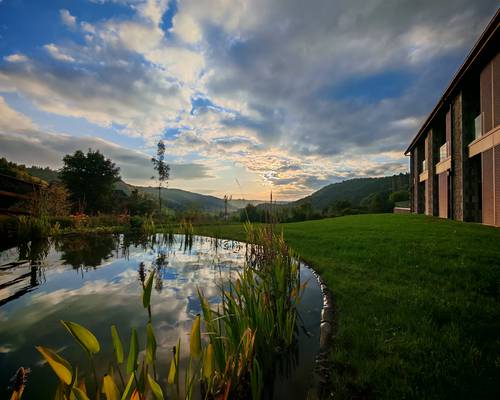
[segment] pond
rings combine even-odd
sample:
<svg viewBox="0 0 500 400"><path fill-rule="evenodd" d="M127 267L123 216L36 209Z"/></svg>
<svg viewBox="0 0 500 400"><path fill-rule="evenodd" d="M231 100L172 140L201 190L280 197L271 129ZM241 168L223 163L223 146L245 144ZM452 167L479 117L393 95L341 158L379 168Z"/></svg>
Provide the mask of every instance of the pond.
<svg viewBox="0 0 500 400"><path fill-rule="evenodd" d="M101 350L95 361L105 370L113 357L110 330L112 324L117 325L127 350L131 327L142 333L148 317L142 305L142 288L138 277L139 266L142 262L146 271L156 270L152 304L152 317L157 335L160 382L166 382L172 347L181 339L185 351L193 318L201 311L197 288L201 288L213 306L220 301L219 288L221 281L235 277L245 261L245 243L195 236L190 243L184 241L184 237L175 235L167 240L161 234L143 238L120 235L73 235L50 240L30 243L0 252L0 398L6 398L10 379L20 366L31 368L24 399L53 398L57 382L49 366L43 364L40 354L34 349L37 344L55 349L70 362L82 362L82 368L87 368L82 352L62 326L60 320L75 321L89 328L101 342ZM278 372L273 389L274 399L304 399L311 384L315 357L319 348L319 326L322 303L322 298L318 283L310 270L301 266L301 281L308 281L299 308L302 328L299 334L297 348L290 362ZM146 338L139 336L139 343L144 343Z"/></svg>

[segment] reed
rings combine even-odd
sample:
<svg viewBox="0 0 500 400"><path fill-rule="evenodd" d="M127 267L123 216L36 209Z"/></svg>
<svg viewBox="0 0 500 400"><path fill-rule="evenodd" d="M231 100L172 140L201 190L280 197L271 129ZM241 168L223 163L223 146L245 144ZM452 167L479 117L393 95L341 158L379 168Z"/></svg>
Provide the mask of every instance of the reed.
<svg viewBox="0 0 500 400"><path fill-rule="evenodd" d="M281 234L276 234L272 225L257 228L249 224L246 226L248 242L245 266L236 279L221 286L222 303L215 309L211 309L207 298L199 291L205 325L209 343L204 351L208 352L208 345L212 349L215 362L213 375L205 379L206 398L216 398L218 393L224 393L225 398L245 398L245 393L251 393L253 399L261 398L265 386L272 385L276 369L277 360L286 356L296 343L298 314L297 305L305 285L300 283L300 267L298 259L288 247Z"/></svg>
<svg viewBox="0 0 500 400"><path fill-rule="evenodd" d="M169 372L157 370L157 346L151 310L151 297L156 269L147 273L145 264L141 263L138 269L139 281L142 288L142 303L148 317L145 327L146 346L142 351L139 347L137 331L134 327L131 332L128 356L125 357L123 344L116 326L110 326L115 358L104 375L99 376L94 365L94 357L101 350L99 341L90 330L74 322L60 321L64 327L83 350L89 364L89 373L79 370L53 350L39 345L37 349L60 381L56 391L56 399L98 400L102 398L101 392L107 400L183 399L190 400L200 394L202 399L261 399L269 396L278 360L285 358L296 343L298 314L296 308L305 284L301 285L298 259L285 243L282 234L276 234L273 226L255 228L247 224L247 235L252 244L247 245L245 265L235 281L222 282L220 286L221 302L216 309L212 309L202 290L198 289L203 314L195 316L188 344L189 356L186 365L180 366L181 339L174 348ZM186 240L192 240L192 225L185 221L181 228ZM16 386L13 398L20 400L25 384ZM159 383L161 376L168 376L167 385L162 387ZM180 370L184 369L184 387L180 388Z"/></svg>

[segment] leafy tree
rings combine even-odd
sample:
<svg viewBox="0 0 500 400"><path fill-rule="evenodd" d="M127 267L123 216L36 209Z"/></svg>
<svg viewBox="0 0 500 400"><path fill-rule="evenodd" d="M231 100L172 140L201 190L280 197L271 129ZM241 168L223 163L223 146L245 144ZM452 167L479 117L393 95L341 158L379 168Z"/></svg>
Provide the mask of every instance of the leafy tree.
<svg viewBox="0 0 500 400"><path fill-rule="evenodd" d="M161 213L161 191L163 184L168 182L170 175L170 166L164 161L165 157L165 145L163 141L164 140L160 140L157 145L157 152L156 157L152 157L151 159L153 166L157 173L158 191L159 209ZM156 177L152 177L153 179Z"/></svg>
<svg viewBox="0 0 500 400"><path fill-rule="evenodd" d="M126 205L131 215L140 215L151 214L156 206L154 201L150 197L143 194L139 192L136 187L132 192L130 197L128 199Z"/></svg>
<svg viewBox="0 0 500 400"><path fill-rule="evenodd" d="M247 221L252 222L257 222L261 221L262 217L262 216L258 209L253 205L249 203L245 208L240 211L240 221L245 222Z"/></svg>
<svg viewBox="0 0 500 400"><path fill-rule="evenodd" d="M402 191L398 191L391 193L390 197L389 197L392 202L397 202L408 201L409 199L409 192L406 190L400 190Z"/></svg>
<svg viewBox="0 0 500 400"><path fill-rule="evenodd" d="M114 185L120 178L119 169L109 158L107 159L98 151L93 151L89 149L86 155L80 149L72 155L66 155L63 159L64 165L60 173L60 177L70 192L72 201L87 212L94 213L98 211L104 211L110 208L110 200Z"/></svg>
<svg viewBox="0 0 500 400"><path fill-rule="evenodd" d="M394 206L393 202L389 200L388 192L377 192L371 194L365 198L361 202L361 206L365 207L369 212L378 213L391 212Z"/></svg>

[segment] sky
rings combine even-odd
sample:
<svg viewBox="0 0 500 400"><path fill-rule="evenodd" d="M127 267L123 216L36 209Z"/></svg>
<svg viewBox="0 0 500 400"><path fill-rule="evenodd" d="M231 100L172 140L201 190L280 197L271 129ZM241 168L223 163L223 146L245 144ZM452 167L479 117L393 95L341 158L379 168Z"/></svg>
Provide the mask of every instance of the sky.
<svg viewBox="0 0 500 400"><path fill-rule="evenodd" d="M483 0L370 0L131 0L0 0L0 156L22 164L61 168L63 155L79 150L98 149L120 167L122 178L130 184L151 185L153 172L150 159L160 138L166 142L166 157L172 169L169 187L219 196L230 193L234 198L266 199L272 190L274 199L290 200L302 197L328 184L352 178L389 175L408 171L408 159L402 154L497 8L497 1Z"/></svg>

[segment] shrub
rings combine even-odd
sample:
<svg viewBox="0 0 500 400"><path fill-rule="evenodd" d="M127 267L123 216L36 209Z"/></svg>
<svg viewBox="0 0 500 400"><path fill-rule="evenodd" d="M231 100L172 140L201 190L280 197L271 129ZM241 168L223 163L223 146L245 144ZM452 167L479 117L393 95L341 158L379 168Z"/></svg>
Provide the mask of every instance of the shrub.
<svg viewBox="0 0 500 400"><path fill-rule="evenodd" d="M144 226L144 221L142 217L138 216L132 216L129 221L130 227L133 231L137 231L142 230L143 224Z"/></svg>

